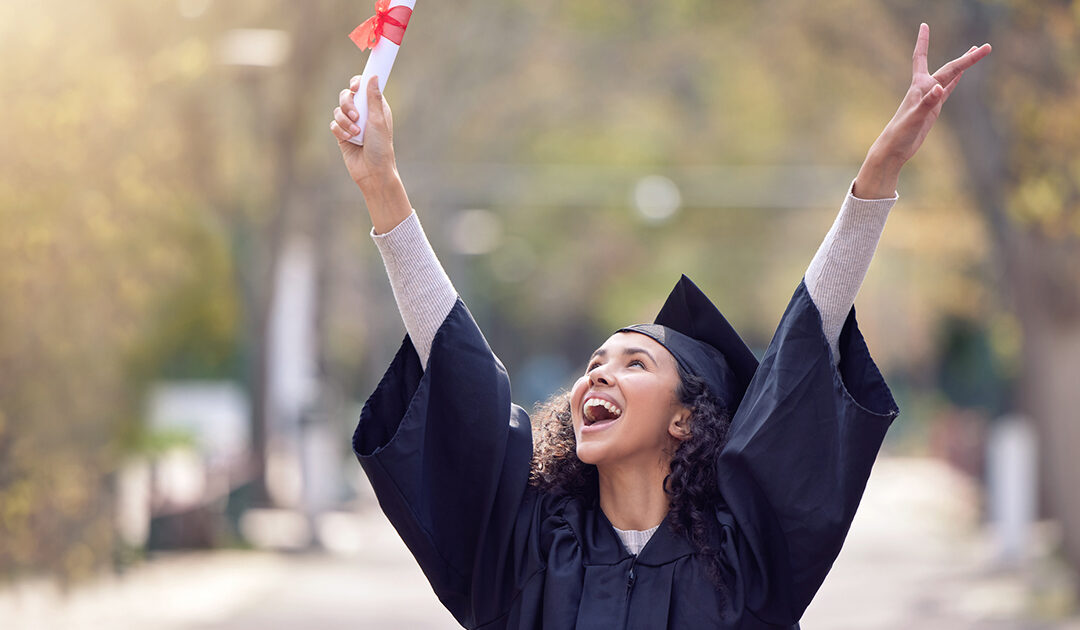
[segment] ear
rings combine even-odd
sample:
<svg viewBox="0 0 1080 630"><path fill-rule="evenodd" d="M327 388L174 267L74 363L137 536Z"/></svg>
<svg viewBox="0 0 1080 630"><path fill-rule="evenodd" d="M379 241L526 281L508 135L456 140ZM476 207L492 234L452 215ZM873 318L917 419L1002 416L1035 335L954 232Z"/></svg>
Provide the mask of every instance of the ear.
<svg viewBox="0 0 1080 630"><path fill-rule="evenodd" d="M684 441L691 436L690 418L692 414L689 408L684 407L680 407L669 423L668 431L671 436L677 440Z"/></svg>

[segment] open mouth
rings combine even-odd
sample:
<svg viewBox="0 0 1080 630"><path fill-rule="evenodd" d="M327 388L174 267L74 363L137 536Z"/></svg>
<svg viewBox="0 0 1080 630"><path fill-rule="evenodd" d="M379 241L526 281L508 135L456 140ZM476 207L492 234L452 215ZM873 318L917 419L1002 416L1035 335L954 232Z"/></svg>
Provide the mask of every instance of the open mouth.
<svg viewBox="0 0 1080 630"><path fill-rule="evenodd" d="M583 413L584 425L589 426L595 424L612 421L621 416L622 410L615 404L603 399L596 397L586 399L583 405Z"/></svg>

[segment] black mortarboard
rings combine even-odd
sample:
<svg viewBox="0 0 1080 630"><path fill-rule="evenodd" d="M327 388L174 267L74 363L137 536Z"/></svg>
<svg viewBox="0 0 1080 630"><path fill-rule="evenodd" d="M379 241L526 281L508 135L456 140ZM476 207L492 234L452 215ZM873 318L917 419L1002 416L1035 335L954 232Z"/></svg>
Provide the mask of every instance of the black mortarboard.
<svg viewBox="0 0 1080 630"><path fill-rule="evenodd" d="M650 337L668 349L684 370L705 380L710 393L720 400L730 414L734 414L758 366L758 360L708 297L684 274L669 295L653 324L639 324L623 328L618 332L636 332Z"/></svg>

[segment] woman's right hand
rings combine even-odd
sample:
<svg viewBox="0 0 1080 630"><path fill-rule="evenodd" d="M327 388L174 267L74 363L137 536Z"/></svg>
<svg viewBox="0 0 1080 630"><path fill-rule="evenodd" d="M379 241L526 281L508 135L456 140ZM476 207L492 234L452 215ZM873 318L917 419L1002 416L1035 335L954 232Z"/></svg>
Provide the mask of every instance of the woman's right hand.
<svg viewBox="0 0 1080 630"><path fill-rule="evenodd" d="M339 95L339 106L334 109L330 128L337 140L348 172L365 196L397 178L397 172L392 139L393 129L392 114L389 106L378 87L378 77L372 77L365 89L368 101L368 118L364 136L364 146L359 146L348 141L360 132L358 121L359 113L354 102L355 95L360 87L361 76L353 76L350 82L350 87L341 91Z"/></svg>
<svg viewBox="0 0 1080 630"><path fill-rule="evenodd" d="M393 124L391 111L379 89L377 77L373 77L366 88L369 112L364 137L364 146L357 146L347 140L359 133L358 119L359 115L354 103L355 94L360 87L361 76L354 76L350 82L350 87L339 94L339 105L334 111L330 128L336 138L349 174L361 190L376 234L385 234L407 218L412 212L411 205L397 170L392 139Z"/></svg>

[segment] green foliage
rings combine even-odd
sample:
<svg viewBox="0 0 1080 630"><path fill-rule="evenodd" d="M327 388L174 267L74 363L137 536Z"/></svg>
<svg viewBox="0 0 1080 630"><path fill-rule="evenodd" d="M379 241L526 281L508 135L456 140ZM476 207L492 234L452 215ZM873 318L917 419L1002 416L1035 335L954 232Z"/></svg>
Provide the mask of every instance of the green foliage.
<svg viewBox="0 0 1080 630"><path fill-rule="evenodd" d="M209 60L208 47L180 29L170 32L158 17L176 10L174 1L65 4L51 3L5 3L0 9L0 98L5 104L5 121L0 131L0 304L0 516L0 564L7 576L43 569L72 579L87 575L109 557L112 547L112 498L108 478L141 411L141 386L157 373L132 369L131 360L150 339L168 337L174 355L231 347L237 319L227 253L207 226L207 211L199 181L184 95L198 89ZM222 363L217 356L205 359L204 364Z"/></svg>
<svg viewBox="0 0 1080 630"><path fill-rule="evenodd" d="M243 376L238 347L240 317L237 291L234 283L235 273L228 245L219 230L211 231L204 225L189 225L185 233L178 230L171 235L184 250L191 253L187 272L160 304L153 318L158 324L140 344L138 356L131 358L138 372L168 379L202 378L239 379Z"/></svg>
<svg viewBox="0 0 1080 630"><path fill-rule="evenodd" d="M1077 241L1080 237L1080 141L1080 72L1080 5L1074 2L1049 3L1013 2L1011 6L1014 18L1008 28L1001 27L1003 64L1009 71L995 82L998 113L1008 123L1009 163L1013 184L1008 206L1011 217L1021 225L1032 227L1055 240Z"/></svg>

